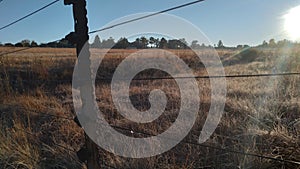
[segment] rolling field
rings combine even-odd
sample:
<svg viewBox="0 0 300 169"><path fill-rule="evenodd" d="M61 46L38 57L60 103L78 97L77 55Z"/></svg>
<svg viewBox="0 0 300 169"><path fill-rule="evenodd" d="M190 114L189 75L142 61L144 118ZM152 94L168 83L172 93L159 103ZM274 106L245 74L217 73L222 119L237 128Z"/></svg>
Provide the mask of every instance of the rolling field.
<svg viewBox="0 0 300 169"><path fill-rule="evenodd" d="M139 159L133 159L117 156L102 149L94 150L99 152L99 162L105 168L215 168L300 168L300 165L289 161L300 161L300 76L290 76L244 77L226 79L227 87L226 102L222 119L214 133L205 143L197 145L198 138L211 104L211 91L209 79L198 78L197 82L200 90L200 107L195 125L185 139L169 151L154 157ZM84 131L72 120L75 116L72 99L72 76L76 58L75 49L55 48L33 48L22 52L10 54L0 57L0 167L10 169L17 168L32 169L45 168L58 169L71 168L76 169L84 168L83 164L77 157L76 153L84 144ZM126 119L117 111L112 99L109 81L101 81L102 78L111 79L116 68L126 57L138 50L111 50L105 57L98 70L95 89L99 108L103 113L106 120L119 132L128 136L140 138L158 134L168 129L177 118L180 107L180 92L174 79L162 79L138 81L132 81L130 88L130 98L134 107L143 112L151 107L148 99L150 91L160 88L166 95L168 100L164 114L152 123L138 124ZM244 51L228 50L217 50L223 64L226 75L236 75L269 74L289 72L300 72L300 49L294 48L275 48L273 49L249 49ZM205 67L192 51L186 50L169 50L181 58L193 71L196 76L207 76ZM168 77L166 72L155 70L145 70L137 75L137 78ZM204 50L199 50L196 54L203 55L209 54ZM2 47L0 53L15 49ZM98 49L92 49L94 54L102 51Z"/></svg>

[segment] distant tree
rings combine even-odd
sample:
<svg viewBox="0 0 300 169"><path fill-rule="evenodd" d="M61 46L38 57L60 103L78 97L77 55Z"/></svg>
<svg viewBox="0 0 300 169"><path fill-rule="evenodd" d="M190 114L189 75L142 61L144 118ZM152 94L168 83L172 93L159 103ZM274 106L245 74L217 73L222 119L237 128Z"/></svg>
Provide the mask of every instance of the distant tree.
<svg viewBox="0 0 300 169"><path fill-rule="evenodd" d="M292 45L293 43L290 41L286 39L283 40L277 42L277 44L278 47L287 47Z"/></svg>
<svg viewBox="0 0 300 169"><path fill-rule="evenodd" d="M275 39L270 39L269 42L269 47L276 47L276 43Z"/></svg>
<svg viewBox="0 0 300 169"><path fill-rule="evenodd" d="M47 44L46 43L42 43L38 46L41 47L47 47Z"/></svg>
<svg viewBox="0 0 300 169"><path fill-rule="evenodd" d="M169 40L168 43L168 48L171 49L180 49L180 44L181 42L179 40L175 39L171 40Z"/></svg>
<svg viewBox="0 0 300 169"><path fill-rule="evenodd" d="M5 43L4 46L7 47L12 47L15 46L11 43Z"/></svg>
<svg viewBox="0 0 300 169"><path fill-rule="evenodd" d="M69 41L65 39L62 39L57 42L56 43L57 47L62 48L69 48L76 47L74 45L69 42Z"/></svg>
<svg viewBox="0 0 300 169"><path fill-rule="evenodd" d="M58 46L58 44L55 40L54 42L50 42L46 44L46 48L47 47L57 48Z"/></svg>
<svg viewBox="0 0 300 169"><path fill-rule="evenodd" d="M99 36L97 34L94 39L94 41L91 45L92 48L101 48L101 41Z"/></svg>
<svg viewBox="0 0 300 169"><path fill-rule="evenodd" d="M243 45L237 45L236 49L237 48L238 49L242 49L243 47Z"/></svg>
<svg viewBox="0 0 300 169"><path fill-rule="evenodd" d="M197 40L193 40L191 43L191 48L194 49L199 49L200 47L200 45L199 45Z"/></svg>
<svg viewBox="0 0 300 169"><path fill-rule="evenodd" d="M264 40L261 46L264 47L268 47L268 43Z"/></svg>
<svg viewBox="0 0 300 169"><path fill-rule="evenodd" d="M150 47L153 48L155 43L155 39L156 40L154 37L150 37L149 40Z"/></svg>
<svg viewBox="0 0 300 169"><path fill-rule="evenodd" d="M20 42L17 43L13 46L18 47L23 47L23 44Z"/></svg>
<svg viewBox="0 0 300 169"><path fill-rule="evenodd" d="M164 49L168 48L168 42L165 38L161 38L160 42L159 43L159 48Z"/></svg>
<svg viewBox="0 0 300 169"><path fill-rule="evenodd" d="M169 40L168 43L168 48L171 49L184 49L188 48L188 47L185 40L183 39L178 40L176 39L171 39L173 40Z"/></svg>
<svg viewBox="0 0 300 169"><path fill-rule="evenodd" d="M112 48L115 44L115 42L113 38L111 36L109 39L105 40L102 41L102 48Z"/></svg>
<svg viewBox="0 0 300 169"><path fill-rule="evenodd" d="M222 41L220 40L219 39L217 46L217 48L224 48L224 45Z"/></svg>
<svg viewBox="0 0 300 169"><path fill-rule="evenodd" d="M140 39L141 43L143 49L147 48L147 47L149 43L149 41L146 37L142 36Z"/></svg>
<svg viewBox="0 0 300 169"><path fill-rule="evenodd" d="M125 49L129 47L130 43L129 43L127 38L123 37L125 38L120 38L116 44L115 44L114 48L119 49Z"/></svg>
<svg viewBox="0 0 300 169"><path fill-rule="evenodd" d="M159 38L156 38L154 42L155 42L155 47L158 48L159 48L159 42L160 42Z"/></svg>
<svg viewBox="0 0 300 169"><path fill-rule="evenodd" d="M35 41L31 41L31 42L30 46L33 47L37 47L38 45Z"/></svg>
<svg viewBox="0 0 300 169"><path fill-rule="evenodd" d="M237 47L235 48L239 49L243 49L250 48L250 46L246 44L244 45L237 45Z"/></svg>
<svg viewBox="0 0 300 169"><path fill-rule="evenodd" d="M201 45L201 48L206 48L206 46L203 42Z"/></svg>
<svg viewBox="0 0 300 169"><path fill-rule="evenodd" d="M29 47L30 45L30 40L25 39L27 40L22 40L21 42L24 48L25 47Z"/></svg>
<svg viewBox="0 0 300 169"><path fill-rule="evenodd" d="M136 38L136 39L132 44L133 46L139 49L143 48L142 47L142 43L140 38Z"/></svg>
<svg viewBox="0 0 300 169"><path fill-rule="evenodd" d="M250 48L250 46L246 44L242 46L244 47L242 48Z"/></svg>
<svg viewBox="0 0 300 169"><path fill-rule="evenodd" d="M186 38L182 38L178 40L181 42L180 45L180 49L187 49L188 47L188 42L184 39Z"/></svg>
<svg viewBox="0 0 300 169"><path fill-rule="evenodd" d="M0 41L0 46L4 46L3 45Z"/></svg>

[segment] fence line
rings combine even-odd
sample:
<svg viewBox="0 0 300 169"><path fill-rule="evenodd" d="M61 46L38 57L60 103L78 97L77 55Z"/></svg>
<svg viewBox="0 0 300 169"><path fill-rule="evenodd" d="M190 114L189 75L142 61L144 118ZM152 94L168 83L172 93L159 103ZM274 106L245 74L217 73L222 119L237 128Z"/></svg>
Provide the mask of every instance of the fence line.
<svg viewBox="0 0 300 169"><path fill-rule="evenodd" d="M94 33L99 32L123 25L140 20L144 19L157 15L168 12L174 10L182 8L188 6L205 1L203 0L197 0L192 2L177 6L151 14L144 16L133 19L119 23L116 24L108 27L103 28L98 30L90 31L89 34L93 34ZM49 4L27 15L7 25L0 28L0 32L3 29L8 27L36 13L54 4L61 0L55 0ZM0 55L1 56L8 54L10 54L22 51L27 50L33 47L29 47L28 49L12 51L7 53L1 54Z"/></svg>
<svg viewBox="0 0 300 169"><path fill-rule="evenodd" d="M208 148L220 150L228 153L241 154L241 155L257 157L265 159L287 163L295 164L300 166L300 162L296 161L281 159L276 158L268 156L261 155L257 154L244 152L240 151L232 150L225 148L217 147L204 144L201 144L188 141L183 140L183 141L180 142L191 145L195 145L196 146ZM130 131L131 131L133 130L126 128L118 126L112 125L110 126L121 130ZM145 135L150 137L155 135L149 134L151 133L136 131L132 131L135 132L136 133ZM170 138L165 138L168 139L173 140Z"/></svg>
<svg viewBox="0 0 300 169"><path fill-rule="evenodd" d="M25 48L19 49L11 51L5 52L0 54L0 57L8 54L16 53L22 51L28 50L32 48L35 48L33 47L27 47Z"/></svg>
<svg viewBox="0 0 300 169"><path fill-rule="evenodd" d="M58 2L61 0L56 0L52 2L32 12L26 15L25 16L18 19L17 20L10 23L0 28L0 31L19 22L39 12Z"/></svg>
<svg viewBox="0 0 300 169"><path fill-rule="evenodd" d="M136 18L126 21L112 25L98 30L91 31L87 34L92 34L106 30L110 29L123 25L133 22L144 19L154 16L164 13L178 9L188 6L198 3L205 1L203 0L197 0L195 1L181 5L177 6L171 8L156 12L151 14Z"/></svg>
<svg viewBox="0 0 300 169"><path fill-rule="evenodd" d="M191 78L200 79L211 79L226 78L230 79L239 78L246 78L265 77L273 77L292 76L300 76L300 72L287 72L286 73L282 73L262 74L247 74L233 75L217 76L219 75L207 76L184 76L172 77L168 76L164 77L159 77L139 78L135 78L131 80L133 81L148 81L163 80L182 79L193 79ZM28 83L34 82L45 83L49 82L54 83L54 82L58 84L68 83L72 83L72 79L66 80L40 80L36 79L28 80L24 79L14 80L0 79L0 81L10 82L17 83L21 82ZM110 81L113 79L111 78L96 78L95 81L98 82L105 82ZM131 79L127 79L123 78L125 79L116 79L120 81L130 80ZM76 80L76 82L80 82L80 80Z"/></svg>
<svg viewBox="0 0 300 169"><path fill-rule="evenodd" d="M245 152L241 151L231 150L232 149L218 147L205 144L201 144L183 140L181 143L202 147L219 150L228 153L239 154L247 156L257 157L259 158L271 160L279 162L288 163L300 166L300 162L291 160L281 159L273 157L261 155L258 154ZM133 129L130 129L118 126L112 125L110 126L115 128L126 131L128 131L132 132L132 130ZM135 133L142 134L150 137L155 135L153 135L144 131L133 131ZM64 149L68 151L77 152L74 150L72 150L66 147L61 145L54 142L53 143L53 144ZM18 128L14 128L17 129L17 130L32 136L36 137L36 135L27 131ZM50 146L40 140L37 140L40 142L44 144ZM105 164L106 167L115 168L111 166L108 166ZM172 138L165 138L168 139L172 140ZM71 155L70 157L74 160L74 159Z"/></svg>
<svg viewBox="0 0 300 169"><path fill-rule="evenodd" d="M300 162L296 161L283 159L279 159L274 157L266 156L253 153L251 153L240 151L233 150L231 149L218 147L205 144L201 144L189 141L182 140L181 143L202 147L219 150L223 151L227 153L239 154L247 156L257 157L260 158L267 159L280 162L289 163L293 164L298 165L300 166ZM114 125L110 125L111 127L122 130L132 132L132 130L132 129L127 128ZM142 134L150 137L154 135L144 131L133 131L135 133ZM71 120L73 121L73 119L64 117L62 116L57 116L55 115L53 116L58 118L65 119L72 121ZM65 147L55 143L52 143L59 147L63 148L70 151L74 151L75 152L74 150L71 150ZM29 132L16 128L19 130L24 132L28 134L28 133ZM225 136L219 135L219 137L226 137L227 139L227 136ZM32 133L29 133L31 135L36 136ZM172 140L172 138L165 138L168 139ZM23 110L27 110L29 109L25 109ZM40 112L35 112L38 113ZM51 116L53 115L48 115ZM44 115L46 115L45 113ZM236 140L238 140L237 138Z"/></svg>
<svg viewBox="0 0 300 169"><path fill-rule="evenodd" d="M263 77L286 76L299 76L300 74L299 72L286 72L288 73L265 74L251 74L237 75L215 76L207 76L173 77L167 77L145 78L137 78L132 80L138 81L147 80L160 80L181 79L194 78L198 79L221 78L240 78ZM202 147L220 150L226 152L235 154L239 154L247 156L251 156L266 159L272 160L285 163L289 163L293 164L300 165L300 162L290 160L280 159L272 157L251 153L240 151L232 150L225 148L196 143L184 140L182 143ZM108 27L103 28L98 30L90 31L89 34L100 32L106 30L119 26L140 20L153 16L167 12L187 6L204 1L205 0L199 0L192 2L171 8L151 14L130 20L119 23ZM61 0L56 0L39 9L15 21L0 28L0 31L21 21L39 12L56 3ZM74 120L67 117L58 116L45 113L35 112L37 111L32 111L32 112L55 117L68 120ZM27 47L29 48L20 49L13 51L7 52L0 55L1 56L31 49L32 47ZM64 149L68 151L77 152L57 143L53 142L53 144ZM112 125L112 127L122 130L129 131L133 130L126 128ZM36 134L31 133L21 129L14 128L25 133L36 137ZM143 134L149 136L153 136L152 134L145 132L138 131L134 131L136 133ZM36 82L40 81L41 82L50 82L47 80L43 81L39 80L22 80L20 81ZM53 80L53 82L70 82L70 80ZM100 80L105 81L112 80L108 78L99 79ZM37 140L45 145L50 146L38 139ZM107 167L116 168L107 165L103 165ZM29 109L22 108L27 111ZM77 160L70 156L73 160ZM1 2L4 0L0 0L0 4Z"/></svg>

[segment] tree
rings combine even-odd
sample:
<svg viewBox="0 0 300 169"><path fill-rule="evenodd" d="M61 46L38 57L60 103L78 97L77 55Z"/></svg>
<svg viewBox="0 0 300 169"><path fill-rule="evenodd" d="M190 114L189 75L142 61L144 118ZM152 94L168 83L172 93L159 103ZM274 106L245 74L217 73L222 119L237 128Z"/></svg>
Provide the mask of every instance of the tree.
<svg viewBox="0 0 300 169"><path fill-rule="evenodd" d="M168 42L165 38L161 38L160 42L159 43L159 48L164 49L168 48Z"/></svg>
<svg viewBox="0 0 300 169"><path fill-rule="evenodd" d="M267 47L268 45L268 43L264 40L261 46L263 47Z"/></svg>
<svg viewBox="0 0 300 169"><path fill-rule="evenodd" d="M4 46L7 47L12 47L15 46L11 43L5 43Z"/></svg>
<svg viewBox="0 0 300 169"><path fill-rule="evenodd" d="M23 47L23 44L20 42L17 43L13 46L18 47Z"/></svg>
<svg viewBox="0 0 300 169"><path fill-rule="evenodd" d="M218 42L217 48L224 48L224 45L222 41L220 39Z"/></svg>
<svg viewBox="0 0 300 169"><path fill-rule="evenodd" d="M287 47L292 45L292 42L286 39L280 41L278 41L277 44L278 47Z"/></svg>
<svg viewBox="0 0 300 169"><path fill-rule="evenodd" d="M146 37L142 36L140 39L141 43L143 49L147 48L149 40L148 42L148 39Z"/></svg>
<svg viewBox="0 0 300 169"><path fill-rule="evenodd" d="M119 49L125 49L129 47L130 43L129 43L127 38L123 37L125 38L120 38L114 47L114 48Z"/></svg>
<svg viewBox="0 0 300 169"><path fill-rule="evenodd" d="M34 41L32 41L30 45L32 47L37 47L39 45Z"/></svg>
<svg viewBox="0 0 300 169"><path fill-rule="evenodd" d="M152 49L155 43L155 38L154 37L150 37L149 40L150 46Z"/></svg>
<svg viewBox="0 0 300 169"><path fill-rule="evenodd" d="M199 45L197 40L193 40L191 43L191 48L194 49L199 49L200 47L200 45Z"/></svg>
<svg viewBox="0 0 300 169"><path fill-rule="evenodd" d="M102 48L112 48L115 44L115 42L113 38L111 36L109 39L105 40L102 41Z"/></svg>
<svg viewBox="0 0 300 169"><path fill-rule="evenodd" d="M182 43L179 44L180 47L178 48L183 49L187 49L188 47L188 42L184 39L186 38L182 38L178 40Z"/></svg>
<svg viewBox="0 0 300 169"><path fill-rule="evenodd" d="M156 38L155 40L155 44L156 48L159 48L159 42L160 42L159 38Z"/></svg>
<svg viewBox="0 0 300 169"><path fill-rule="evenodd" d="M29 47L30 45L30 40L25 39L27 40L22 40L21 42L24 48L25 47Z"/></svg>
<svg viewBox="0 0 300 169"><path fill-rule="evenodd" d="M180 48L180 44L181 42L179 40L175 39L171 40L169 40L168 43L168 48L171 49L179 49Z"/></svg>
<svg viewBox="0 0 300 169"><path fill-rule="evenodd" d="M270 39L269 42L269 47L276 47L276 44L275 39Z"/></svg>
<svg viewBox="0 0 300 169"><path fill-rule="evenodd" d="M94 39L94 41L91 45L92 48L101 48L101 41L99 36L97 34Z"/></svg>
<svg viewBox="0 0 300 169"><path fill-rule="evenodd" d="M142 47L142 43L140 38L136 38L136 40L132 43L134 47L135 47L139 49L143 48Z"/></svg>

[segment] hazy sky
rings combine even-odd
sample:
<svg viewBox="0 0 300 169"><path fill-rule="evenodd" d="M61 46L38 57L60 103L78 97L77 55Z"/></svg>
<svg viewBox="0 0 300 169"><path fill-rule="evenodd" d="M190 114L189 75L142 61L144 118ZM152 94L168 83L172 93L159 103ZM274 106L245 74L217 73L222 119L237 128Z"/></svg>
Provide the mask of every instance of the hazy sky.
<svg viewBox="0 0 300 169"><path fill-rule="evenodd" d="M213 44L221 39L225 45L249 44L251 45L260 44L264 40L268 40L272 38L279 39L287 38L283 29L283 16L293 7L300 5L300 0L207 0L204 2L200 3L170 12L172 14L183 18L194 24L203 31ZM10 42L15 43L25 39L34 40L40 43L60 39L73 30L73 25L72 10L71 6L64 6L62 1L37 14L10 27L0 31L0 43ZM191 1L181 0L127 0L129 1L121 0L87 0L89 24L90 30L98 29L113 20L128 15L143 12L153 12L158 11L186 3ZM5 25L51 2L53 0L5 0L0 3L0 27Z"/></svg>

